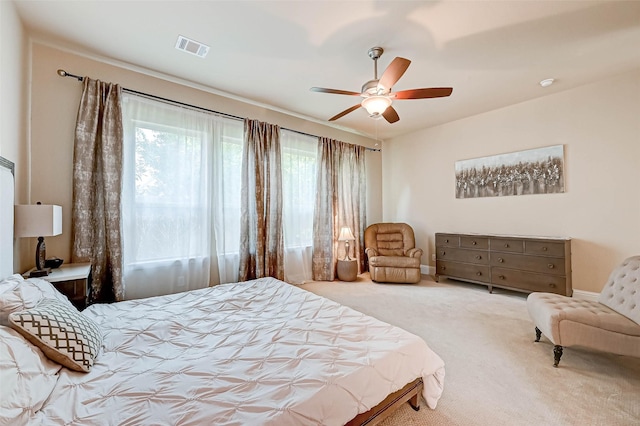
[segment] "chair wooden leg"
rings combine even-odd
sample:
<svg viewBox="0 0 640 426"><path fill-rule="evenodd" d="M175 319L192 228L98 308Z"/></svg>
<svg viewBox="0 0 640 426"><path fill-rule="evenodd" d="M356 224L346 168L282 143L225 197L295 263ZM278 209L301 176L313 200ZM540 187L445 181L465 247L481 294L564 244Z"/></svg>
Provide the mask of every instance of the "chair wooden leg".
<svg viewBox="0 0 640 426"><path fill-rule="evenodd" d="M557 368L560 361L561 357L563 353L563 347L559 345L555 345L553 350L554 352L554 367L556 367Z"/></svg>
<svg viewBox="0 0 640 426"><path fill-rule="evenodd" d="M542 334L538 327L535 327L535 329L536 337L535 342L539 342L541 337L541 333Z"/></svg>

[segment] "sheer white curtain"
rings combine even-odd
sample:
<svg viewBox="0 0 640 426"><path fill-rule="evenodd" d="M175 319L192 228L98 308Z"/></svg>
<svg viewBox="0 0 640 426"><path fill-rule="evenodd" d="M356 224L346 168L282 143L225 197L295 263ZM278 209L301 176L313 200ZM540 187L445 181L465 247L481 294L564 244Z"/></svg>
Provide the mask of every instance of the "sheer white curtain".
<svg viewBox="0 0 640 426"><path fill-rule="evenodd" d="M212 284L237 282L240 258L239 254L240 238L241 196L241 177L244 125L242 121L218 117L213 117L215 124L212 176L213 175L212 209L215 241L215 251L214 256L217 260L217 270L212 279Z"/></svg>
<svg viewBox="0 0 640 426"><path fill-rule="evenodd" d="M202 288L227 278L233 281L233 274L228 278L228 254L237 249L237 236L240 228L233 230L234 203L233 194L233 169L234 137L242 132L242 123L203 112L126 93L123 97L124 139L123 218L124 272L125 300Z"/></svg>
<svg viewBox="0 0 640 426"><path fill-rule="evenodd" d="M284 269L286 282L298 284L312 279L313 216L315 199L316 175L318 143L317 137L305 135L282 129L281 134L283 201L283 221L285 250Z"/></svg>

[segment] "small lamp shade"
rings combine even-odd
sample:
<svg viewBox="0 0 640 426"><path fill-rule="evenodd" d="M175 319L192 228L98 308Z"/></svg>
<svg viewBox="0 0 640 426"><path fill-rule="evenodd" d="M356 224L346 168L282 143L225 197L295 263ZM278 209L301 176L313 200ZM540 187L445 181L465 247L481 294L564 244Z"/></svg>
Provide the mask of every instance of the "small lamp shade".
<svg viewBox="0 0 640 426"><path fill-rule="evenodd" d="M48 274L48 268L45 268L46 252L46 246L44 240L44 236L54 236L62 234L62 211L61 206L55 205L48 205L37 204L33 205L16 205L14 211L14 235L17 237L38 237L38 243L35 254L35 260L36 268L40 273L30 276L42 276Z"/></svg>
<svg viewBox="0 0 640 426"><path fill-rule="evenodd" d="M34 204L36 205L15 205L14 216L15 220L14 229L16 237L40 237L61 235L62 231L62 206L52 205Z"/></svg>
<svg viewBox="0 0 640 426"><path fill-rule="evenodd" d="M355 240L355 238L350 228L348 227L342 227L338 238L338 241L351 241Z"/></svg>

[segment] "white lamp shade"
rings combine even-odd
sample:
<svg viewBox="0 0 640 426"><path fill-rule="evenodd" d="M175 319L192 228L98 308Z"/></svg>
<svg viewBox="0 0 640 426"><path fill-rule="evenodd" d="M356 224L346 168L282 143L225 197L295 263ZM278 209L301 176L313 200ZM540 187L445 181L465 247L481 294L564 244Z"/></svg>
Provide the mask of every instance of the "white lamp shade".
<svg viewBox="0 0 640 426"><path fill-rule="evenodd" d="M61 235L62 231L62 206L52 205L34 204L36 205L15 205L14 216L14 225L15 237L40 237Z"/></svg>
<svg viewBox="0 0 640 426"><path fill-rule="evenodd" d="M390 98L385 96L371 96L366 98L362 101L362 105L367 111L371 115L380 115L390 106L392 102Z"/></svg>
<svg viewBox="0 0 640 426"><path fill-rule="evenodd" d="M348 227L342 227L339 236L338 241L348 241L355 240L355 238L350 228Z"/></svg>

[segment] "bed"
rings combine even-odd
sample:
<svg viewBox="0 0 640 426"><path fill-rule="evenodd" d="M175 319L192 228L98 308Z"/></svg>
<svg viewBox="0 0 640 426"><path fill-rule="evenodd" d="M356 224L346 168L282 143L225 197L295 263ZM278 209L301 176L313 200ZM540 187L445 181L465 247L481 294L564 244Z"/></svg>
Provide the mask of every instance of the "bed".
<svg viewBox="0 0 640 426"><path fill-rule="evenodd" d="M90 306L81 313L72 313L97 327L99 338L95 355L85 372L64 367L29 341L16 325L18 321L49 303L67 310L76 309L47 282L36 278L24 279L16 274L8 276L5 272L6 279L0 282L0 305L5 324L0 326L0 378L3 395L0 404L0 423L25 424L124 424L315 425L374 424L400 404L408 401L417 407L421 395L429 407L435 408L442 392L445 372L443 360L420 338L408 332L284 282L269 278L223 285L159 297Z"/></svg>

